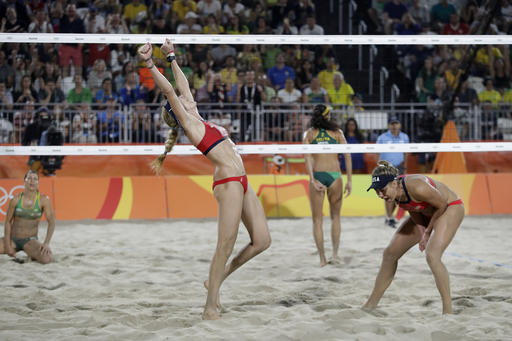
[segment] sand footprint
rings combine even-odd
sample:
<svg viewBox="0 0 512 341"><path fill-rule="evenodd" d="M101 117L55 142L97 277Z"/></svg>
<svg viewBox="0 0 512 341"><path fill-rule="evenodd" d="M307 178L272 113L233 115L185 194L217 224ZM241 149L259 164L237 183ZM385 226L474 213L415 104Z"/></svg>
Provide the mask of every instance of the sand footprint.
<svg viewBox="0 0 512 341"><path fill-rule="evenodd" d="M55 290L65 286L66 284L63 282L60 283L56 285L47 287L48 286L38 286L38 288L42 289L51 290Z"/></svg>
<svg viewBox="0 0 512 341"><path fill-rule="evenodd" d="M509 302L511 298L510 296L504 297L506 296L484 296L482 298L490 302L501 302L506 301L504 302Z"/></svg>
<svg viewBox="0 0 512 341"><path fill-rule="evenodd" d="M317 312L324 312L327 310L335 310L350 309L351 307L345 304L341 303L339 304L322 304L313 306L313 308L312 309Z"/></svg>
<svg viewBox="0 0 512 341"><path fill-rule="evenodd" d="M416 331L416 329L411 327L401 326L395 326L397 327L393 327L393 328L397 333L404 334L412 333Z"/></svg>
<svg viewBox="0 0 512 341"><path fill-rule="evenodd" d="M367 313L376 317L386 317L389 315L386 312L379 309L372 309L362 308L360 309Z"/></svg>
<svg viewBox="0 0 512 341"><path fill-rule="evenodd" d="M429 299L425 300L422 304L422 306L427 307L434 303L436 301Z"/></svg>
<svg viewBox="0 0 512 341"><path fill-rule="evenodd" d="M462 336L454 334L447 333L442 331L435 331L431 333L431 340L434 341L449 341L466 340L464 341L475 340L472 338L468 338L466 334L466 336Z"/></svg>
<svg viewBox="0 0 512 341"><path fill-rule="evenodd" d="M343 281L339 278L334 276L328 276L323 278L325 279L325 280L336 283L340 283Z"/></svg>
<svg viewBox="0 0 512 341"><path fill-rule="evenodd" d="M488 292L486 289L479 287L471 287L473 288L469 288L458 291L457 293L464 296L483 296L488 294Z"/></svg>
<svg viewBox="0 0 512 341"><path fill-rule="evenodd" d="M471 303L471 297L456 297L458 298L453 298L452 301L453 301L455 305L465 307L470 307L468 308L475 307L475 305L472 301Z"/></svg>

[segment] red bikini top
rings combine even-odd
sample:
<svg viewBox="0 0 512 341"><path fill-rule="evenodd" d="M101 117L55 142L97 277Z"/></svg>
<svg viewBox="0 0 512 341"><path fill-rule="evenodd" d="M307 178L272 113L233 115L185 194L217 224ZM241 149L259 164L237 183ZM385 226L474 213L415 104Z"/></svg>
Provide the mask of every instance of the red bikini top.
<svg viewBox="0 0 512 341"><path fill-rule="evenodd" d="M228 137L228 134L225 128L216 125L212 123L207 121L203 121L205 128L205 133L203 138L200 142L196 147L199 150L205 155L214 147Z"/></svg>
<svg viewBox="0 0 512 341"><path fill-rule="evenodd" d="M409 211L421 211L427 208L430 205L426 202L416 202L412 200L411 199L408 193L405 183L405 179L406 175L402 175L397 177L397 179L400 179L402 183L402 186L406 195L408 200L402 202L398 201L398 205L403 209ZM432 186L435 187L434 181L431 178L427 177L427 179Z"/></svg>

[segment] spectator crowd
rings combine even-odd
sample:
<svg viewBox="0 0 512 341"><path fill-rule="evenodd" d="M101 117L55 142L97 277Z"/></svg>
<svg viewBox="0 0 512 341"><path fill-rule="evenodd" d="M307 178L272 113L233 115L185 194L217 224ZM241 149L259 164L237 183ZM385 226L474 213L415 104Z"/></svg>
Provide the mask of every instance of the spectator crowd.
<svg viewBox="0 0 512 341"><path fill-rule="evenodd" d="M22 132L30 124L38 120L37 106L44 105L51 116L51 120L64 135L64 142L97 143L121 141L122 126L130 125L129 134L123 133L127 142L160 142L165 136L164 127L155 109L164 99L147 70L136 56L136 46L121 44L37 44L5 43L0 46L0 130L12 129L10 134L0 134L1 143L41 143L37 139L27 142ZM176 52L177 60L188 79L197 102L211 104L212 118L231 129L233 115L224 112L233 102L239 106L234 109L251 110L263 104L287 109L286 114L272 113L265 117L266 127L263 138L299 141L306 119L298 113L300 104L330 103L334 108L361 107L361 97L344 78L342 60L336 54L335 47L324 45L209 45L193 44L179 46ZM163 34L324 34L327 28L319 24L318 1L306 0L130 0L63 1L59 0L3 0L0 4L1 32L60 33ZM468 78L462 79L462 86L456 87L462 74L463 59L470 47L454 45L416 46L396 46L397 68L416 90L404 100L436 105L450 98L456 90L456 101L475 104L485 103L490 111L501 103L511 103L509 46L480 46ZM466 0L442 1L390 0L358 1L358 15L378 34L476 34L488 10L488 1ZM487 33L494 34L509 33L512 17L512 3L504 0ZM236 129L239 140L250 140L255 133L251 115L243 115ZM173 82L170 66L159 49L155 46L156 66ZM124 114L130 111L130 121Z"/></svg>

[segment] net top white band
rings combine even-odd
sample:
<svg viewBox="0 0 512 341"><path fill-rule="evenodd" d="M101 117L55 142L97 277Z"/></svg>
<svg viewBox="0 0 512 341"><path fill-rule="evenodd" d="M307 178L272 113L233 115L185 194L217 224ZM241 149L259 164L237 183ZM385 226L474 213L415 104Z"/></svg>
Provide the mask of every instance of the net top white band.
<svg viewBox="0 0 512 341"><path fill-rule="evenodd" d="M94 43L117 44L143 44L147 42L154 44L162 44L167 37L176 44L255 44L266 45L283 44L288 45L292 44L309 45L390 45L409 44L414 45L421 44L434 45L438 44L461 45L467 45L471 44L480 45L494 44L501 45L512 45L512 35L224 35L188 34L184 35L132 34L66 34L44 33L0 33L0 42L39 43Z"/></svg>
<svg viewBox="0 0 512 341"><path fill-rule="evenodd" d="M237 149L240 154L290 154L343 153L372 153L395 152L417 153L426 152L487 152L491 151L506 152L512 151L512 142L503 142L497 143L487 142L485 143L421 143L399 144L330 144L326 145L300 144L266 144L238 145ZM164 145L103 145L99 146L79 145L73 146L0 146L0 156L42 155L156 155L163 153ZM177 155L200 155L199 151L192 145L176 145L170 154Z"/></svg>

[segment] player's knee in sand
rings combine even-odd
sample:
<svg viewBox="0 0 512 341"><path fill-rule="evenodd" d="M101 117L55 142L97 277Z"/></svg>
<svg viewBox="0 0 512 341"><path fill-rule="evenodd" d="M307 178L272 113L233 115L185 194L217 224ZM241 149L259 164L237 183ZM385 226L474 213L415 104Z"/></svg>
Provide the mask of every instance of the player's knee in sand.
<svg viewBox="0 0 512 341"><path fill-rule="evenodd" d="M42 244L37 241L32 241L26 244L24 250L26 252L30 259L34 260L42 264L47 264L52 262L53 260L53 255L51 249L47 248L47 252L43 253L42 248Z"/></svg>

